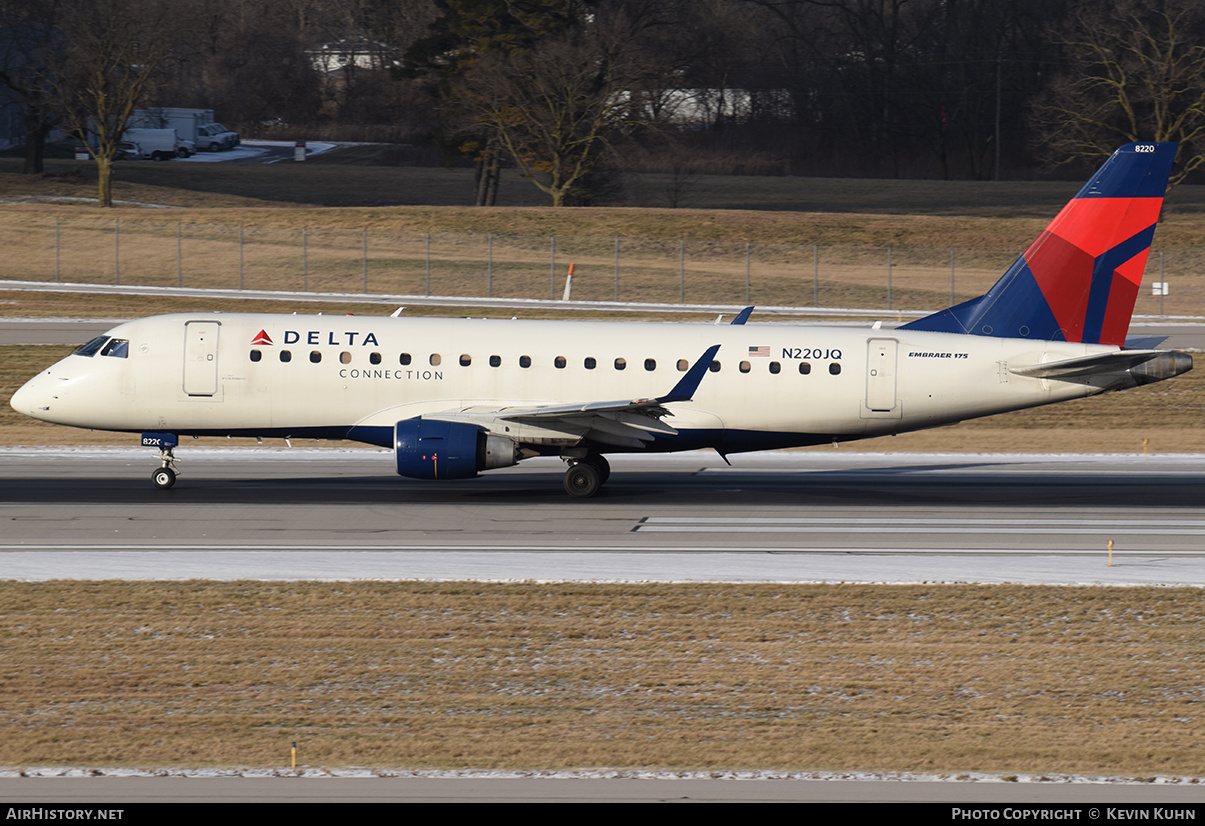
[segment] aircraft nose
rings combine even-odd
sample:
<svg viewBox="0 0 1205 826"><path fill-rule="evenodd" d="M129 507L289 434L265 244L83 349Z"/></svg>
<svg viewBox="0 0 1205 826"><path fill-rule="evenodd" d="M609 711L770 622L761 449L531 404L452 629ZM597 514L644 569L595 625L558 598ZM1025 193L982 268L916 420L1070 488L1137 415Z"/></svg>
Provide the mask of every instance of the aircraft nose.
<svg viewBox="0 0 1205 826"><path fill-rule="evenodd" d="M45 374L41 374L28 381L14 393L10 400L10 406L19 413L35 418L43 418L49 408L50 394Z"/></svg>

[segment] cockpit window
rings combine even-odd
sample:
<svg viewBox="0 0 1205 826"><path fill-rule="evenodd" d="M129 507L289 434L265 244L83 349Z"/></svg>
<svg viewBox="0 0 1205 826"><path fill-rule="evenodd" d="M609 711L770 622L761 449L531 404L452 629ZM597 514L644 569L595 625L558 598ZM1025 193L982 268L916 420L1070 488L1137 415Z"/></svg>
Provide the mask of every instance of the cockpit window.
<svg viewBox="0 0 1205 826"><path fill-rule="evenodd" d="M91 357L95 355L110 338L107 336L100 336L79 347L74 354L87 357Z"/></svg>
<svg viewBox="0 0 1205 826"><path fill-rule="evenodd" d="M101 352L102 356L121 358L127 358L129 345L128 340L113 338L104 347Z"/></svg>

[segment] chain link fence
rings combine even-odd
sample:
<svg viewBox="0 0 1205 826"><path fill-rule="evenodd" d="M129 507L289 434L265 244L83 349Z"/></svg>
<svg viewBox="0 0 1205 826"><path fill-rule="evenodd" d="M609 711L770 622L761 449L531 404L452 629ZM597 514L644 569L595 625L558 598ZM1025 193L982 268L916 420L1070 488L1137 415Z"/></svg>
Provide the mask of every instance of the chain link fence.
<svg viewBox="0 0 1205 826"><path fill-rule="evenodd" d="M903 248L624 238L549 237L333 230L314 226L297 229L131 219L77 218L24 218L21 227L0 224L0 242L11 252L0 279L32 281L265 290L541 299L562 297L571 263L573 267L571 297L576 300L868 308L932 312L986 292L1021 251ZM1135 312L1139 314L1205 315L1204 250L1154 250ZM1153 282L1168 282L1167 296L1154 295Z"/></svg>

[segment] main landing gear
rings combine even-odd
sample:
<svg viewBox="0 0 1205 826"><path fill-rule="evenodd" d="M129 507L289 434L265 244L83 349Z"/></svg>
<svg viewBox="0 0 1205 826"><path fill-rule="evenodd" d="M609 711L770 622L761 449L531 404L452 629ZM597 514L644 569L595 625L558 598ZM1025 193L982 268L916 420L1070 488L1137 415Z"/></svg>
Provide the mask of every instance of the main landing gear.
<svg viewBox="0 0 1205 826"><path fill-rule="evenodd" d="M569 465L564 477L563 483L565 491L571 496L578 498L588 498L594 496L610 476L610 465L602 454L591 453L579 459L573 458L565 458Z"/></svg>

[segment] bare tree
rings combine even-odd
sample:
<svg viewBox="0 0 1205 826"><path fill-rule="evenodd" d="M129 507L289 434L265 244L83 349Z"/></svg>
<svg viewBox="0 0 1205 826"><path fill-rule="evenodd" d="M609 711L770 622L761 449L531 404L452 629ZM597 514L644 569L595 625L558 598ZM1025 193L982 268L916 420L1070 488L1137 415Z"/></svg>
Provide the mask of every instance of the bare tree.
<svg viewBox="0 0 1205 826"><path fill-rule="evenodd" d="M117 155L122 135L134 110L144 99L169 54L169 39L165 34L169 10L167 4L156 0L76 0L63 18L64 46L50 75L56 104L69 130L81 140L98 167L98 200L102 207L112 207L111 166Z"/></svg>
<svg viewBox="0 0 1205 826"><path fill-rule="evenodd" d="M457 107L474 127L482 127L516 165L522 176L550 196L553 206L563 206L570 195L582 194L581 185L598 167L606 148L635 125L647 120L633 101L632 91L644 85L641 64L631 46L631 23L620 12L612 17L595 16L581 25L543 38L527 49L495 50L475 62L455 86Z"/></svg>
<svg viewBox="0 0 1205 826"><path fill-rule="evenodd" d="M1118 6L1105 8L1086 2L1075 16L1071 31L1061 40L1075 66L1071 72L1057 79L1034 111L1041 122L1045 147L1052 157L1066 160L1108 157L1120 142L1175 141L1181 143L1178 163L1169 185L1174 186L1205 163L1205 43L1205 7L1195 0L1122 0Z"/></svg>
<svg viewBox="0 0 1205 826"><path fill-rule="evenodd" d="M45 140L58 119L53 107L50 68L62 50L63 34L57 26L60 3L56 0L1 0L0 5L0 83L9 89L20 103L24 130L25 150L24 174L42 173Z"/></svg>

